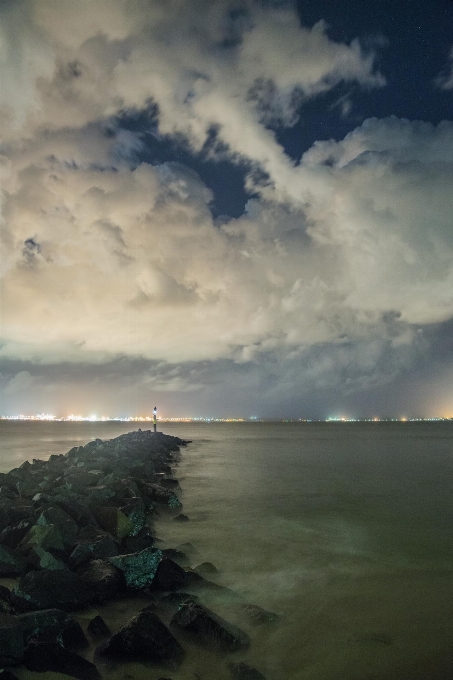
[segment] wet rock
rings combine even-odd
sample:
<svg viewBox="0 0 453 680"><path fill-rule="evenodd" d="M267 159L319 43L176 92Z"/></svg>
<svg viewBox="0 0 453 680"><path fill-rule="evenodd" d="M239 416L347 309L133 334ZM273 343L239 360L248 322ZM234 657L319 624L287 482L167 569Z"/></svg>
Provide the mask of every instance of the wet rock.
<svg viewBox="0 0 453 680"><path fill-rule="evenodd" d="M34 546L27 554L27 557L34 567L49 570L59 570L67 568L65 562L58 557L54 556L51 552L44 550L38 546Z"/></svg>
<svg viewBox="0 0 453 680"><path fill-rule="evenodd" d="M21 542L18 547L20 551L25 553L29 552L32 548L37 547L43 550L55 550L63 552L65 547L61 533L54 525L44 525L34 524Z"/></svg>
<svg viewBox="0 0 453 680"><path fill-rule="evenodd" d="M79 680L101 680L101 676L95 665L73 652L63 647L57 643L53 643L37 641L31 641L27 647L24 656L24 663L27 669L32 671L43 672L48 671L62 673L76 678Z"/></svg>
<svg viewBox="0 0 453 680"><path fill-rule="evenodd" d="M78 570L77 574L92 594L96 601L101 603L116 596L123 582L122 574L118 569L108 562L103 560L92 560Z"/></svg>
<svg viewBox="0 0 453 680"><path fill-rule="evenodd" d="M190 563L189 557L185 553L177 549L169 548L162 551L164 556L169 558L175 561L181 566L185 567L189 565Z"/></svg>
<svg viewBox="0 0 453 680"><path fill-rule="evenodd" d="M168 606L171 608L179 608L182 603L187 602L192 602L196 603L199 599L198 596L181 591L175 591L166 593L161 597L159 602L164 605Z"/></svg>
<svg viewBox="0 0 453 680"><path fill-rule="evenodd" d="M123 539L121 543L121 552L126 553L139 552L147 548L153 547L155 540L153 536L149 527L144 527L134 536L129 536Z"/></svg>
<svg viewBox="0 0 453 680"><path fill-rule="evenodd" d="M38 518L36 524L44 527L53 526L59 531L63 542L64 548L68 548L73 546L79 529L76 523L72 517L59 507L52 507L45 509Z"/></svg>
<svg viewBox="0 0 453 680"><path fill-rule="evenodd" d="M160 485L168 489L180 489L179 481L175 478L162 478L160 482Z"/></svg>
<svg viewBox="0 0 453 680"><path fill-rule="evenodd" d="M140 531L145 528L147 520L144 503L140 496L128 499L127 505L121 506L120 510L129 520L132 526L132 528L128 535L134 537L138 535Z"/></svg>
<svg viewBox="0 0 453 680"><path fill-rule="evenodd" d="M204 562L194 567L194 570L204 576L214 575L219 573L217 568L210 562Z"/></svg>
<svg viewBox="0 0 453 680"><path fill-rule="evenodd" d="M92 538L87 538L77 543L69 558L69 564L73 567L77 567L87 562L92 559L104 559L118 555L118 548L116 543L109 534L98 532L92 532Z"/></svg>
<svg viewBox="0 0 453 680"><path fill-rule="evenodd" d="M149 548L140 552L112 557L108 559L109 562L123 572L127 587L134 590L140 590L151 584L156 574L157 569L162 557L162 551L153 548Z"/></svg>
<svg viewBox="0 0 453 680"><path fill-rule="evenodd" d="M84 527L91 526L99 528L99 526L92 512L81 499L66 498L58 502L58 506L68 514L76 523L80 527Z"/></svg>
<svg viewBox="0 0 453 680"><path fill-rule="evenodd" d="M132 534L133 530L133 525L130 519L118 508L105 506L106 507L99 507L94 509L94 514L99 524L103 529L111 534L116 539L120 540Z"/></svg>
<svg viewBox="0 0 453 680"><path fill-rule="evenodd" d="M96 484L98 480L97 476L79 469L80 470L74 471L76 470L67 471L70 473L64 475L65 480L66 484L69 484L77 488L83 488L88 486L92 486Z"/></svg>
<svg viewBox="0 0 453 680"><path fill-rule="evenodd" d="M182 522L186 522L189 521L189 517L186 515L182 513L181 513L174 517L174 521Z"/></svg>
<svg viewBox="0 0 453 680"><path fill-rule="evenodd" d="M163 558L158 565L155 576L152 583L153 588L157 590L169 591L170 590L176 590L185 584L187 578L185 570L172 560L168 558Z"/></svg>
<svg viewBox="0 0 453 680"><path fill-rule="evenodd" d="M93 600L93 595L77 575L68 570L55 571L43 570L41 571L32 571L20 578L13 588L13 604L21 611L25 611L54 608L58 608L67 611L73 611L89 605Z"/></svg>
<svg viewBox="0 0 453 680"><path fill-rule="evenodd" d="M88 488L88 498L91 504L95 506L98 504L104 504L115 496L115 492L110 486L106 485L96 485L96 486Z"/></svg>
<svg viewBox="0 0 453 680"><path fill-rule="evenodd" d="M172 491L164 488L158 484L144 483L142 489L143 491L150 500L157 503L165 505L169 508L173 509L183 507L176 494Z"/></svg>
<svg viewBox="0 0 453 680"><path fill-rule="evenodd" d="M0 680L18 680L17 676L16 676L11 672L7 670L3 669L0 669Z"/></svg>
<svg viewBox="0 0 453 680"><path fill-rule="evenodd" d="M171 619L171 625L176 626L190 633L202 644L213 647L220 650L233 651L247 647L250 643L249 636L239 628L223 619L207 608L199 604L191 602L184 602Z"/></svg>
<svg viewBox="0 0 453 680"><path fill-rule="evenodd" d="M6 614L0 614L0 667L6 667L18 665L22 662L25 650L23 638L22 627L20 622L17 617Z"/></svg>
<svg viewBox="0 0 453 680"><path fill-rule="evenodd" d="M144 660L159 663L165 663L172 662L176 664L181 662L184 656L184 650L172 634L156 615L150 611L143 611L132 619L116 634L98 648L97 653L107 656L133 660Z"/></svg>
<svg viewBox="0 0 453 680"><path fill-rule="evenodd" d="M89 623L87 627L87 631L90 636L94 640L99 640L108 636L112 633L101 616L97 614Z"/></svg>
<svg viewBox="0 0 453 680"><path fill-rule="evenodd" d="M256 605L252 604L246 604L240 606L243 613L247 616L250 622L254 624L262 624L276 621L279 617L276 613L268 611Z"/></svg>
<svg viewBox="0 0 453 680"><path fill-rule="evenodd" d="M227 665L230 671L232 680L266 680L264 676L256 669L244 663L240 662L241 663L231 663Z"/></svg>
<svg viewBox="0 0 453 680"><path fill-rule="evenodd" d="M10 590L6 586L0 585L0 613L7 614L14 614L14 608L12 600L12 596Z"/></svg>
<svg viewBox="0 0 453 680"><path fill-rule="evenodd" d="M4 545L0 545L0 577L14 577L19 576L25 572L27 567L27 561L22 556L15 553L13 549Z"/></svg>
<svg viewBox="0 0 453 680"><path fill-rule="evenodd" d="M88 643L81 627L68 613L58 609L49 609L22 614L17 617L22 626L25 644L32 638L38 638L50 642L56 642L61 645L68 648L78 648L85 647Z"/></svg>

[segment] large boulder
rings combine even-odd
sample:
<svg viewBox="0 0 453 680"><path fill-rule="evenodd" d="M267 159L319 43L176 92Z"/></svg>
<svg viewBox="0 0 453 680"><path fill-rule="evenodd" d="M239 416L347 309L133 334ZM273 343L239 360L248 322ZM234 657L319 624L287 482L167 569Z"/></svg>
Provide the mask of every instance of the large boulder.
<svg viewBox="0 0 453 680"><path fill-rule="evenodd" d="M57 608L67 611L72 611L84 608L93 602L94 596L80 578L69 570L59 570L55 571L43 570L41 571L32 571L20 578L13 588L13 602L17 609L24 611Z"/></svg>
<svg viewBox="0 0 453 680"><path fill-rule="evenodd" d="M91 536L78 541L71 554L69 560L69 564L73 567L77 567L93 559L103 559L118 555L118 548L116 543L109 534L99 531L94 531Z"/></svg>
<svg viewBox="0 0 453 680"><path fill-rule="evenodd" d="M97 653L107 656L133 660L144 660L159 663L180 663L184 656L184 650L172 634L157 616L152 611L143 611L136 616L107 641L98 647Z"/></svg>
<svg viewBox="0 0 453 680"><path fill-rule="evenodd" d="M97 615L88 623L87 630L88 633L93 640L99 640L108 636L112 633L101 616Z"/></svg>
<svg viewBox="0 0 453 680"><path fill-rule="evenodd" d="M134 529L133 523L119 508L106 506L104 507L98 507L94 509L95 516L99 524L103 529L111 534L116 539L120 540L132 534Z"/></svg>
<svg viewBox="0 0 453 680"><path fill-rule="evenodd" d="M264 676L256 669L242 662L237 663L230 663L228 666L231 674L232 680L266 680Z"/></svg>
<svg viewBox="0 0 453 680"><path fill-rule="evenodd" d="M78 622L67 613L59 609L48 609L22 614L17 617L22 627L24 638L26 645L31 638L38 638L51 642L56 642L61 645L68 648L76 648L86 646L88 643L81 627Z"/></svg>
<svg viewBox="0 0 453 680"><path fill-rule="evenodd" d="M148 499L153 502L165 505L172 509L181 508L182 505L175 493L169 489L164 488L158 484L148 483L144 483L142 486L142 493L146 494Z"/></svg>
<svg viewBox="0 0 453 680"><path fill-rule="evenodd" d="M77 573L81 580L93 595L97 602L103 602L116 596L123 582L122 572L114 566L108 562L103 560L92 560L79 569Z"/></svg>
<svg viewBox="0 0 453 680"><path fill-rule="evenodd" d="M0 613L0 667L6 667L18 665L22 662L25 649L23 637L22 626L17 617Z"/></svg>
<svg viewBox="0 0 453 680"><path fill-rule="evenodd" d="M59 532L65 549L73 546L79 529L73 518L67 513L59 507L49 507L41 513L37 520L37 525L48 527L49 526L54 526Z"/></svg>
<svg viewBox="0 0 453 680"><path fill-rule="evenodd" d="M174 615L171 621L171 625L178 627L192 634L200 643L220 650L229 651L233 651L248 647L250 640L249 636L239 628L223 619L207 608L197 603L187 601L182 604Z"/></svg>
<svg viewBox="0 0 453 680"><path fill-rule="evenodd" d="M155 576L152 583L154 589L163 591L176 590L185 584L187 577L185 570L175 562L173 560L164 557L160 562L157 568Z"/></svg>
<svg viewBox="0 0 453 680"><path fill-rule="evenodd" d="M0 545L0 577L14 577L19 576L25 572L27 567L27 561L20 555L16 554L12 548Z"/></svg>
<svg viewBox="0 0 453 680"><path fill-rule="evenodd" d="M95 665L73 652L56 643L33 640L28 645L25 651L24 658L24 663L27 669L32 671L43 672L50 671L64 674L82 680L101 680L101 676Z"/></svg>
<svg viewBox="0 0 453 680"><path fill-rule="evenodd" d="M162 558L162 551L153 548L149 548L140 552L112 557L108 559L109 562L123 572L127 587L134 590L140 590L151 584L156 574L158 566Z"/></svg>

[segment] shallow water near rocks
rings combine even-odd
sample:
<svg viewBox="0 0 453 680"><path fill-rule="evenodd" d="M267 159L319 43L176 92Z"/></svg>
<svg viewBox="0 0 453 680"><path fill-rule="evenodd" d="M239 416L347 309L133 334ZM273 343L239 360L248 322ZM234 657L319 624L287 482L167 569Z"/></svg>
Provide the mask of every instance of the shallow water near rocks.
<svg viewBox="0 0 453 680"><path fill-rule="evenodd" d="M226 592L199 593L204 603L251 634L250 650L221 657L180 638L188 656L181 669L157 669L137 663L102 669L104 677L119 680L170 677L174 680L228 680L227 660L243 661L259 669L268 680L361 680L368 678L387 680L445 680L452 676L453 590L453 505L451 500L453 463L453 423L239 423L235 424L164 424L163 432L194 440L184 451L176 472L182 488L181 499L190 522L180 523L164 516L155 527L169 548L189 541L198 551L190 555L192 566L209 560L220 570L215 580L238 594L237 600ZM1 471L6 471L33 457L45 458L98 437L108 439L135 428L129 423L8 423L0 422L2 440ZM114 631L148 601L132 598L97 608ZM240 605L247 601L280 614L278 621L257 625L250 623ZM48 680L45 675L19 671L20 679Z"/></svg>

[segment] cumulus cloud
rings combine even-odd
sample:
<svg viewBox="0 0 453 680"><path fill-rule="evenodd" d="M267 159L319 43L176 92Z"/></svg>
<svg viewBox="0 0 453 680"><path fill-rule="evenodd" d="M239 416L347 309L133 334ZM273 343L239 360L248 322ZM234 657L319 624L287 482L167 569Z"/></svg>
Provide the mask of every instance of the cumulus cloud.
<svg viewBox="0 0 453 680"><path fill-rule="evenodd" d="M0 56L7 75L0 106L4 137L2 144L2 339L0 354L4 359L46 365L77 362L101 365L125 357L159 363L160 369L151 368L130 388L166 392L200 390L229 373L255 390L267 385L270 397L341 384L346 391L369 388L391 379L423 349L422 327L453 317L453 269L451 219L451 189L453 177L453 123L433 125L396 119L368 120L341 141L317 142L296 165L286 156L270 125L293 126L303 102L347 80L366 88L383 86L384 78L374 70L374 53L365 53L357 40L348 45L330 40L323 23L301 28L292 9L269 10L254 2L235 3L173 0L163 3L105 1L87 2L83 11L70 0L29 0L0 8L4 36ZM256 193L241 217L215 224L210 211L213 195L194 172L179 163L131 163L130 159L141 140L118 127L118 118L127 108L141 109L154 102L161 134L184 135L195 151L201 149L213 130L232 162L240 158L269 176L266 187L256 183L252 172L248 180ZM13 49L10 36L17 34L37 58Z"/></svg>

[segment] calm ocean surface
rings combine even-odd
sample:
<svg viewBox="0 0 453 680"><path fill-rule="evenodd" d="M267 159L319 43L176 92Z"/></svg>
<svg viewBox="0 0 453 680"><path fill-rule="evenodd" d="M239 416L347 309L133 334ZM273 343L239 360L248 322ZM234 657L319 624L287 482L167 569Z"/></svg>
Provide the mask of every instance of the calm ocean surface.
<svg viewBox="0 0 453 680"><path fill-rule="evenodd" d="M157 532L171 546L190 541L199 551L192 564L211 560L220 570L218 581L252 602L281 615L279 622L253 628L246 625L235 603L221 597L208 605L249 631L253 641L249 651L231 657L256 667L270 680L446 680L453 677L453 423L406 423L276 424L163 424L162 431L194 441L184 452L177 474L183 488L182 499L189 522L182 524L168 520L158 521ZM108 439L136 428L130 423L14 423L0 421L1 445L0 471L7 471L27 459L47 457L96 438ZM217 657L193 648L183 669L164 673L130 663L129 676L152 680L168 674L175 680L226 680L230 677ZM127 612L107 606L101 611L106 620L122 623ZM124 669L111 677L124 680Z"/></svg>

